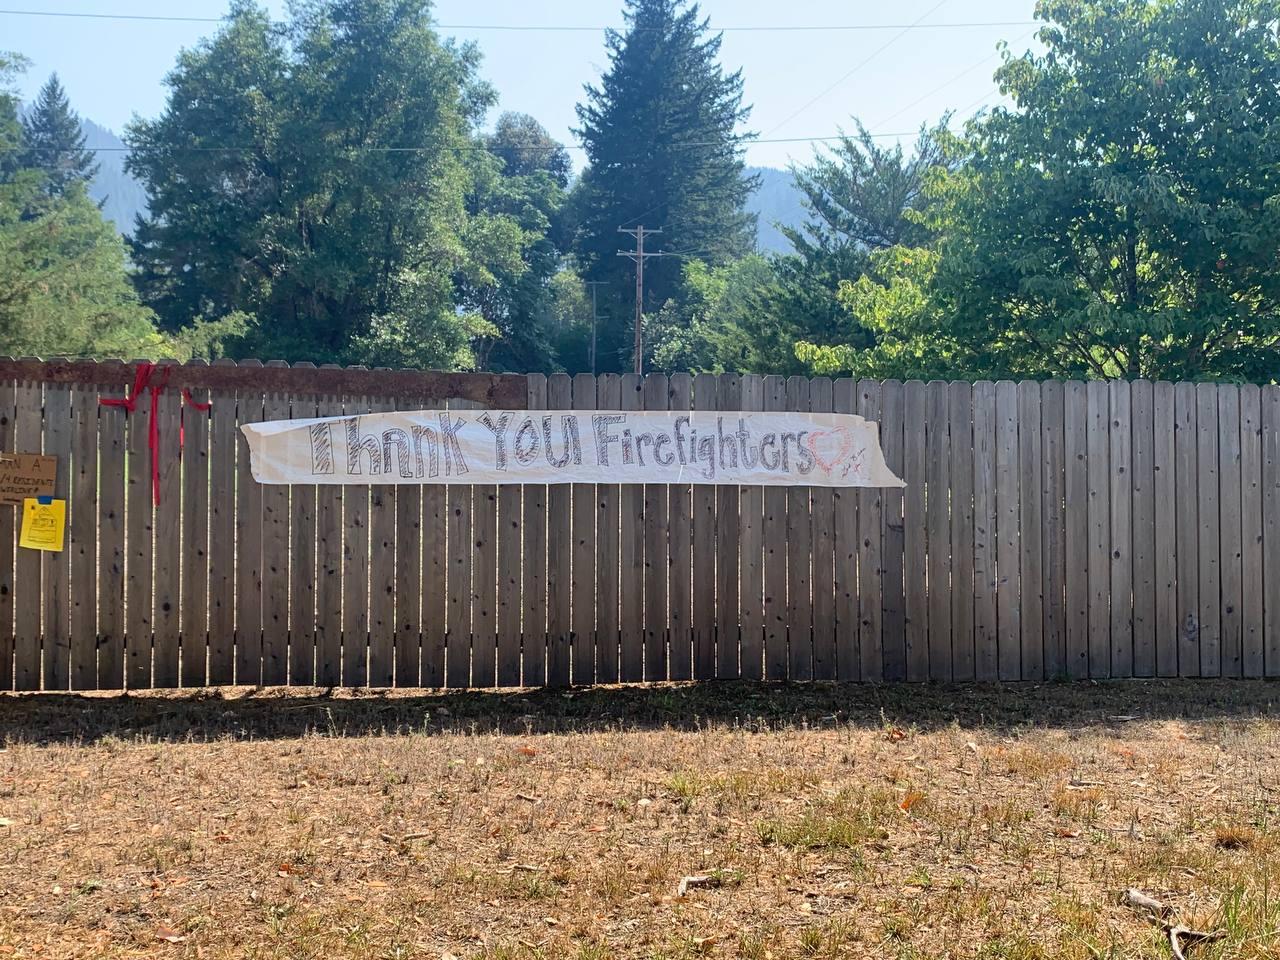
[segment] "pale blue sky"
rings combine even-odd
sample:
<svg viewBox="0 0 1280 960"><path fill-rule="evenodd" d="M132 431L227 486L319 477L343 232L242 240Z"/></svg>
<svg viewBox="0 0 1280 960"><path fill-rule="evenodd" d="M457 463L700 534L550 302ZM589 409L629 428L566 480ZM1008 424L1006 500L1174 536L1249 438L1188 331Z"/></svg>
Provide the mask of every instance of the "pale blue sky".
<svg viewBox="0 0 1280 960"><path fill-rule="evenodd" d="M875 133L911 131L950 108L966 116L982 105L998 102L991 75L998 62L996 44L1005 39L1018 52L1032 44L1034 0L904 0L893 3L829 0L702 0L700 7L715 28L819 26L823 30L728 30L721 57L727 69L744 68L746 101L755 105L750 127L765 139L830 136L857 115ZM163 79L179 50L217 29L215 24L25 16L0 13L0 49L19 51L33 62L21 90L29 98L52 70L58 72L76 109L84 116L119 132L133 115L154 116L164 107ZM552 32L443 29L449 35L478 42L484 54L483 74L500 91L499 109L529 112L568 145L584 83L596 81L606 63L602 30ZM620 2L604 0L436 0L436 20L443 25L563 25L599 28L621 24ZM0 0L0 8L83 13L201 17L223 16L228 0ZM752 164L782 167L812 155L810 142L752 144L747 155ZM906 25L983 23L1014 21L1001 25L899 29ZM894 25L884 29L837 30L849 25ZM273 14L282 14L286 0L267 0ZM582 152L573 150L576 167Z"/></svg>

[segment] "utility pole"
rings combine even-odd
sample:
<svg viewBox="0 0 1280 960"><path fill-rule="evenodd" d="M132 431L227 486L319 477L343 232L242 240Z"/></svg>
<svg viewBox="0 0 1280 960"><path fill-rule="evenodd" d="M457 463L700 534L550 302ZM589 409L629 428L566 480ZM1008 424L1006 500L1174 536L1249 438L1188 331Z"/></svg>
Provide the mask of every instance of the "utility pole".
<svg viewBox="0 0 1280 960"><path fill-rule="evenodd" d="M618 251L618 255L632 259L636 264L636 295L634 341L634 373L642 374L643 354L643 289L644 263L647 258L663 256L663 252L644 252L644 237L663 233L662 229L647 229L642 225L632 229L619 227L618 232L635 237L636 247L633 251Z"/></svg>
<svg viewBox="0 0 1280 960"><path fill-rule="evenodd" d="M598 312L597 294L599 286L604 285L604 281L586 281L585 285L591 287L592 297L592 320L590 354L589 356L592 375L597 373L597 346Z"/></svg>

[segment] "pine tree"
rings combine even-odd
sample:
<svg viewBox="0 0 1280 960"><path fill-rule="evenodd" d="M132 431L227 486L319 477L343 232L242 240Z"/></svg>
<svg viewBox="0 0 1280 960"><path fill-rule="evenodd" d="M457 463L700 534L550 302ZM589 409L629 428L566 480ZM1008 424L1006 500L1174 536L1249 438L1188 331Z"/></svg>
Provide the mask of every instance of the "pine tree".
<svg viewBox="0 0 1280 960"><path fill-rule="evenodd" d="M31 109L23 119L23 139L26 152L26 165L46 172L48 193L55 196L62 196L74 181L88 182L96 175L98 166L92 153L85 149L85 138L78 115L72 109L55 72L45 83Z"/></svg>
<svg viewBox="0 0 1280 960"><path fill-rule="evenodd" d="M742 73L725 73L718 61L722 37L711 34L697 6L684 0L625 0L626 29L607 33L610 66L598 87L588 85L586 103L578 105L579 134L589 163L574 198L579 223L578 252L588 279L609 283L612 321L601 331L600 356L603 369L627 367L631 351L634 286L632 261L616 256L628 239L618 235L619 226L663 229L660 248L719 264L750 252L754 241L754 218L744 206L756 183L744 174L743 135L736 132L751 110L742 104ZM645 274L645 309L656 310L680 291L683 257L671 256L648 261Z"/></svg>

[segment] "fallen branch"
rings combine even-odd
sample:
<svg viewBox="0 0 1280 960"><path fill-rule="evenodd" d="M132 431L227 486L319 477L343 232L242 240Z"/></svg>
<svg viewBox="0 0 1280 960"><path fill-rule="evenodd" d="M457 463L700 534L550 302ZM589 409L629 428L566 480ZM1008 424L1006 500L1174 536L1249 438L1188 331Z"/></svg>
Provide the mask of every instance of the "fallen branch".
<svg viewBox="0 0 1280 960"><path fill-rule="evenodd" d="M1198 943L1220 939L1224 935L1219 931L1209 932L1193 930L1179 923L1171 923L1168 919L1174 915L1174 908L1134 888L1128 888L1121 896L1121 903L1142 912L1152 922L1161 927L1167 935L1173 957L1177 960L1187 960L1183 948Z"/></svg>
<svg viewBox="0 0 1280 960"><path fill-rule="evenodd" d="M379 838L386 842L401 847L406 847L412 841L429 838L433 835L429 832L421 832L411 833L398 837L392 834L385 832L379 832Z"/></svg>

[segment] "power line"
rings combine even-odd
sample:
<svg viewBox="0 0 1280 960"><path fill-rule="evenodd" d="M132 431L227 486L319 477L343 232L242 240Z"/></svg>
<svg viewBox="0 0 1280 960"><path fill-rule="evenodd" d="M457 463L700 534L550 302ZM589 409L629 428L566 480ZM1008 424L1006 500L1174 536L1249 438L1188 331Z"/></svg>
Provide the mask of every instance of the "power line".
<svg viewBox="0 0 1280 960"><path fill-rule="evenodd" d="M883 126L939 93L945 90L958 81L969 74L1001 56L1002 51L998 51L986 57L939 86L931 90L902 108L895 113L877 123L876 126ZM1010 46L1017 45L1035 33L1034 29L1021 35L1011 42Z"/></svg>
<svg viewBox="0 0 1280 960"><path fill-rule="evenodd" d="M902 29L868 56L859 62L850 70L779 123L766 132L766 136L780 129L840 86L900 39L908 32L945 4L948 0L939 0L912 24Z"/></svg>
<svg viewBox="0 0 1280 960"><path fill-rule="evenodd" d="M712 28L717 32L838 32L901 30L968 29L1022 26L1038 23L1032 20L989 20L923 24L918 22L906 24L892 23L737 25ZM102 20L130 22L160 22L216 24L225 22L226 17L208 17L34 10L22 9L0 9L0 15ZM465 23L461 24L440 23L432 25L437 29L452 30L516 32L588 32L597 33L619 28L605 25ZM631 28L635 33L662 28Z"/></svg>
<svg viewBox="0 0 1280 960"><path fill-rule="evenodd" d="M166 152L225 153L242 153L257 152L260 148L251 146L176 146L166 148ZM366 145L344 148L356 152L379 153L403 153L436 152L438 147L416 146L395 147ZM743 139L742 145L836 141L843 139L842 135L817 136L763 139ZM520 149L529 152L553 152L559 149L582 151L584 147L576 145L559 145L542 147L527 145ZM127 146L98 146L82 148L87 152L114 153L129 153L133 150ZM679 148L696 148L722 145L723 141L688 141L668 145ZM14 147L10 148L0 148L0 152L65 152L62 148ZM874 138L896 138L914 136L917 131L899 131L870 134Z"/></svg>

